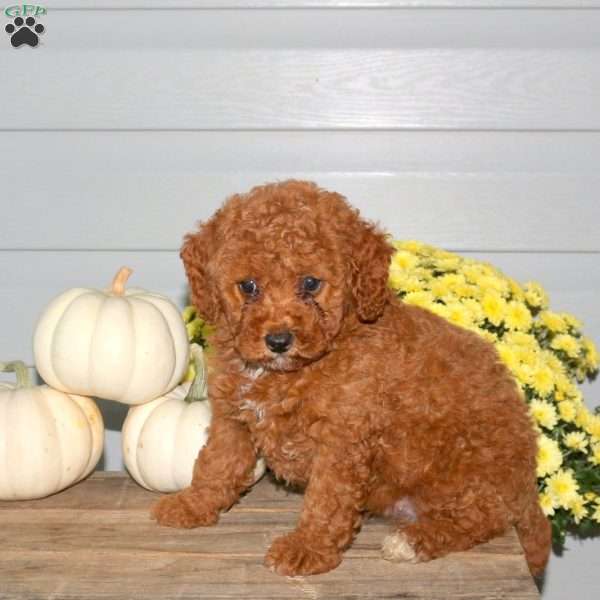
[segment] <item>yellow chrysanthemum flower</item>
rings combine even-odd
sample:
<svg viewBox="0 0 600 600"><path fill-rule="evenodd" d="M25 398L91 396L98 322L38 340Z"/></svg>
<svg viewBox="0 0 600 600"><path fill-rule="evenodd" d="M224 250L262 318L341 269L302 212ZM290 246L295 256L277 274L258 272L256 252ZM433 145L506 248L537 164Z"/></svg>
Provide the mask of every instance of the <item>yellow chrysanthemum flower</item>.
<svg viewBox="0 0 600 600"><path fill-rule="evenodd" d="M533 417L536 423L547 429L553 429L556 425L558 421L558 416L556 410L553 405L546 401L535 399L533 399L530 403L529 407L530 413Z"/></svg>
<svg viewBox="0 0 600 600"><path fill-rule="evenodd" d="M588 440L584 432L570 432L564 436L563 441L568 448L582 452L586 451L588 444Z"/></svg>
<svg viewBox="0 0 600 600"><path fill-rule="evenodd" d="M478 324L482 322L484 318L483 310L480 303L472 298L466 298L460 301L468 310L470 314L471 321Z"/></svg>
<svg viewBox="0 0 600 600"><path fill-rule="evenodd" d="M576 408L576 412L575 423L578 427L587 431L590 427L592 420L592 415L584 404L578 404Z"/></svg>
<svg viewBox="0 0 600 600"><path fill-rule="evenodd" d="M600 504L599 504L595 506L594 511L590 516L592 520L593 520L597 523L600 523Z"/></svg>
<svg viewBox="0 0 600 600"><path fill-rule="evenodd" d="M581 391L573 383L571 386L572 389L567 392L568 399L569 399L577 406L583 405L583 396Z"/></svg>
<svg viewBox="0 0 600 600"><path fill-rule="evenodd" d="M547 478L546 482L548 491L554 498L557 505L568 509L571 504L577 500L579 487L573 475L572 469L565 470L560 469L555 473Z"/></svg>
<svg viewBox="0 0 600 600"><path fill-rule="evenodd" d="M515 352L520 362L528 367L533 371L539 367L541 363L540 362L539 351L535 347L521 346L515 346Z"/></svg>
<svg viewBox="0 0 600 600"><path fill-rule="evenodd" d="M509 344L503 342L499 342L496 346L496 349L503 363L508 367L511 372L515 372L518 368L520 363L518 356L513 347Z"/></svg>
<svg viewBox="0 0 600 600"><path fill-rule="evenodd" d="M582 322L574 316L568 313L562 313L562 317L569 327L576 330L581 330L583 326Z"/></svg>
<svg viewBox="0 0 600 600"><path fill-rule="evenodd" d="M492 291L485 294L482 300L482 307L485 317L494 325L499 326L502 322L506 314L507 308L507 302L497 293Z"/></svg>
<svg viewBox="0 0 600 600"><path fill-rule="evenodd" d="M416 276L410 276L406 278L403 284L403 288L408 292L416 292L422 290L422 283Z"/></svg>
<svg viewBox="0 0 600 600"><path fill-rule="evenodd" d="M440 271L452 271L458 269L460 266L460 262L461 262L459 258L454 256L442 258L437 261L437 266Z"/></svg>
<svg viewBox="0 0 600 600"><path fill-rule="evenodd" d="M550 345L553 349L565 352L569 357L573 358L577 358L579 354L580 350L579 342L574 338L570 335L566 334L558 334L552 341Z"/></svg>
<svg viewBox="0 0 600 600"><path fill-rule="evenodd" d="M441 277L447 284L451 290L455 291L459 289L466 284L466 279L462 274L458 273L448 273Z"/></svg>
<svg viewBox="0 0 600 600"><path fill-rule="evenodd" d="M393 254L392 260L391 269L409 270L416 266L418 262L418 258L412 253L405 250L400 250Z"/></svg>
<svg viewBox="0 0 600 600"><path fill-rule="evenodd" d="M555 396L558 402L565 399L570 398L571 383L567 376L564 372L555 372L555 389L556 387Z"/></svg>
<svg viewBox="0 0 600 600"><path fill-rule="evenodd" d="M532 375L533 371L531 367L523 362L519 361L514 367L511 371L517 381L522 387L527 386L532 387Z"/></svg>
<svg viewBox="0 0 600 600"><path fill-rule="evenodd" d="M552 370L544 364L538 364L537 367L532 370L531 377L531 384L534 389L535 390L544 397L551 393L554 388L554 376Z"/></svg>
<svg viewBox="0 0 600 600"><path fill-rule="evenodd" d="M532 321L531 313L523 303L516 301L512 301L508 303L506 315L504 320L508 328L513 330L526 331L531 327Z"/></svg>
<svg viewBox="0 0 600 600"><path fill-rule="evenodd" d="M594 371L598 369L600 362L600 356L596 347L594 343L588 338L583 338L581 345L585 353L585 365L590 371Z"/></svg>
<svg viewBox="0 0 600 600"><path fill-rule="evenodd" d="M563 456L560 450L558 443L545 435L539 435L538 440L537 465L537 477L544 477L556 472L562 465L563 461Z"/></svg>
<svg viewBox="0 0 600 600"><path fill-rule="evenodd" d="M484 275L479 277L474 283L479 286L486 290L493 291L502 296L507 296L509 292L509 287L508 282L504 279L497 276L493 271L490 275Z"/></svg>
<svg viewBox="0 0 600 600"><path fill-rule="evenodd" d="M560 314L547 310L539 313L539 325L543 325L553 333L562 333L566 332L568 328L566 322Z"/></svg>
<svg viewBox="0 0 600 600"><path fill-rule="evenodd" d="M469 310L460 302L452 302L447 305L447 319L451 322L459 326L464 327L469 327L473 324Z"/></svg>
<svg viewBox="0 0 600 600"><path fill-rule="evenodd" d="M461 271L468 282L473 283L483 274L478 264L474 264L466 260L462 266Z"/></svg>
<svg viewBox="0 0 600 600"><path fill-rule="evenodd" d="M409 272L397 269L390 269L388 283L391 288L396 290L401 289L407 292L416 291L420 291L423 287L420 280Z"/></svg>
<svg viewBox="0 0 600 600"><path fill-rule="evenodd" d="M417 292L412 292L407 294L402 300L407 304L415 305L424 308L429 308L434 302L434 297L430 292L426 291L421 291Z"/></svg>
<svg viewBox="0 0 600 600"><path fill-rule="evenodd" d="M574 521L578 525L584 517L585 518L588 514L588 512L584 498L581 495L577 494L575 498L569 503L568 508L573 515Z"/></svg>
<svg viewBox="0 0 600 600"><path fill-rule="evenodd" d="M534 350L536 350L539 348L538 343L535 337L531 334L519 331L509 331L504 334L503 339L504 342L510 345L521 346ZM554 355L551 356L555 359Z"/></svg>
<svg viewBox="0 0 600 600"><path fill-rule="evenodd" d="M555 379L555 384L558 388L558 379L561 377L565 384L570 383L566 375L566 370L564 365L556 355L550 351L546 350L542 350L542 359L545 364L551 369L554 375Z"/></svg>
<svg viewBox="0 0 600 600"><path fill-rule="evenodd" d="M569 400L564 400L558 403L558 410L560 418L564 421L568 423L573 422L576 416L576 408L573 402Z"/></svg>
<svg viewBox="0 0 600 600"><path fill-rule="evenodd" d="M533 308L540 309L545 309L548 305L548 297L543 287L538 282L527 282L524 286L524 293L526 302Z"/></svg>
<svg viewBox="0 0 600 600"><path fill-rule="evenodd" d="M478 328L476 332L482 337L488 341L495 344L498 343L498 338L493 332L486 330L485 330Z"/></svg>
<svg viewBox="0 0 600 600"><path fill-rule="evenodd" d="M423 267L418 266L414 268L409 271L411 276L415 277L421 281L421 290L429 286L430 282L433 278L433 276L430 270Z"/></svg>
<svg viewBox="0 0 600 600"><path fill-rule="evenodd" d="M509 286L509 290L514 300L521 302L525 302L525 295L523 290L519 284L514 280L508 277L507 279Z"/></svg>
<svg viewBox="0 0 600 600"><path fill-rule="evenodd" d="M446 297L450 293L450 289L447 283L443 277L441 277L432 282L431 287L430 285L431 292L433 296L439 299Z"/></svg>
<svg viewBox="0 0 600 600"><path fill-rule="evenodd" d="M585 427L586 432L594 438L600 440L600 415L595 415L590 412L588 420L586 420Z"/></svg>
<svg viewBox="0 0 600 600"><path fill-rule="evenodd" d="M461 297L470 295L476 288L467 284L464 276L454 273L450 273L436 279L431 286L431 290L436 296L441 298L447 295L449 295L457 299Z"/></svg>
<svg viewBox="0 0 600 600"><path fill-rule="evenodd" d="M389 273L388 280L388 284L392 289L397 290L402 288L403 284L406 279L406 274L399 270L395 269L391 269Z"/></svg>
<svg viewBox="0 0 600 600"><path fill-rule="evenodd" d="M555 512L555 508L557 508L554 497L547 492L539 493L539 502L543 512L547 516L552 516Z"/></svg>
<svg viewBox="0 0 600 600"><path fill-rule="evenodd" d="M573 402L578 406L582 403L582 396L581 392L577 386L572 382L565 378L563 378L559 375L556 379L556 383L557 389L563 393L565 398L569 399Z"/></svg>
<svg viewBox="0 0 600 600"><path fill-rule="evenodd" d="M464 288L460 292L461 296L465 299L462 301L475 301L480 307L480 302L482 295L482 290L478 287L469 283L466 283Z"/></svg>

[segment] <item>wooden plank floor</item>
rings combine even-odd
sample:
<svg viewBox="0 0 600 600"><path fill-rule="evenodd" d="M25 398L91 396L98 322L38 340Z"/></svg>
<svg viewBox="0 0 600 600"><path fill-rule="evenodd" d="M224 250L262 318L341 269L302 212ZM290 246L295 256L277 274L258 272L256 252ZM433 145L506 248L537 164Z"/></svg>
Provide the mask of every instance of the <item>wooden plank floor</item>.
<svg viewBox="0 0 600 600"><path fill-rule="evenodd" d="M301 496L276 485L265 478L214 527L191 530L182 530L160 527L149 518L148 507L158 496L139 487L126 475L118 473L96 473L86 481L45 500L21 502L0 502L0 596L1 600L40 599L56 600L65 599L207 599L250 598L259 600L278 599L326 599L403 598L437 600L500 599L521 600L539 598L514 532L469 551L420 565L391 564L380 558L379 547L390 525L379 519L369 519L337 570L320 576L287 578L274 575L262 565L263 556L274 537L293 528L301 505Z"/></svg>

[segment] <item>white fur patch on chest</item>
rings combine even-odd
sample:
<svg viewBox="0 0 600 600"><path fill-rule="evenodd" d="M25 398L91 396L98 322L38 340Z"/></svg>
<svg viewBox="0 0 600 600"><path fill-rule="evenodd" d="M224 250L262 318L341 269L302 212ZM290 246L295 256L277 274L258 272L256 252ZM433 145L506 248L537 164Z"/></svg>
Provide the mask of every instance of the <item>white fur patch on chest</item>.
<svg viewBox="0 0 600 600"><path fill-rule="evenodd" d="M265 408L259 405L257 402L246 396L252 389L256 381L264 372L264 368L256 368L254 369L246 368L245 373L251 380L241 385L238 391L240 400L240 404L239 406L240 410L249 410L254 412L256 417L257 421L262 421L265 416Z"/></svg>
<svg viewBox="0 0 600 600"><path fill-rule="evenodd" d="M264 408L258 405L255 401L248 399L244 399L240 406L240 410L249 410L254 412L256 417L257 421L261 421L264 419L266 412Z"/></svg>

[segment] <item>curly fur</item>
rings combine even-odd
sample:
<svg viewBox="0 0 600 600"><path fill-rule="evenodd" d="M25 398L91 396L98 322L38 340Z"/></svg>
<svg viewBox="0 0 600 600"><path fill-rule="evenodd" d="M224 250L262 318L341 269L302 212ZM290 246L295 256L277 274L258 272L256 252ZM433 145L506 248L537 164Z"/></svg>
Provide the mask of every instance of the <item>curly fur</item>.
<svg viewBox="0 0 600 600"><path fill-rule="evenodd" d="M234 196L197 232L187 236L181 252L195 305L217 328L209 385L214 415L207 444L196 462L191 487L160 500L151 512L161 524L178 527L210 525L250 486L257 455L262 455L278 478L306 488L303 507L296 530L274 541L265 563L280 574L297 575L324 572L338 565L366 513L385 514L393 521L396 531L383 541L382 555L389 560L423 561L468 548L516 526L532 574L539 574L547 563L551 530L538 505L535 470L536 440L526 407L510 374L500 362L493 346L473 333L463 330L424 310L401 303L386 287L392 249L380 229L361 219L339 194L327 192L308 182L288 181L254 188L247 194ZM265 335L284 330L294 333L294 344L288 352L275 355L265 344ZM322 279L322 287L314 294L303 293L298 282L308 275ZM237 284L252 277L260 287L257 297L246 297Z"/></svg>

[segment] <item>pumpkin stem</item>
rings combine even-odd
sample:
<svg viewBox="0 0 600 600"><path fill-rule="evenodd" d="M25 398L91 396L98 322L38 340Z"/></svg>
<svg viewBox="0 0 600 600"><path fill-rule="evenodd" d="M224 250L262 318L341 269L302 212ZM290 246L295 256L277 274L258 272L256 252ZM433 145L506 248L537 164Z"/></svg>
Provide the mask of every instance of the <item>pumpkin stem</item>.
<svg viewBox="0 0 600 600"><path fill-rule="evenodd" d="M195 370L195 376L189 391L185 399L186 402L190 403L196 401L207 399L207 391L206 370L202 347L198 344L191 344L190 349Z"/></svg>
<svg viewBox="0 0 600 600"><path fill-rule="evenodd" d="M7 363L0 362L0 372L13 372L16 374L17 382L17 389L28 388L33 387L27 366L23 361L12 361Z"/></svg>
<svg viewBox="0 0 600 600"><path fill-rule="evenodd" d="M123 296L125 289L125 285L133 271L127 267L122 267L115 276L112 282L111 287L111 291L113 295L119 296Z"/></svg>

